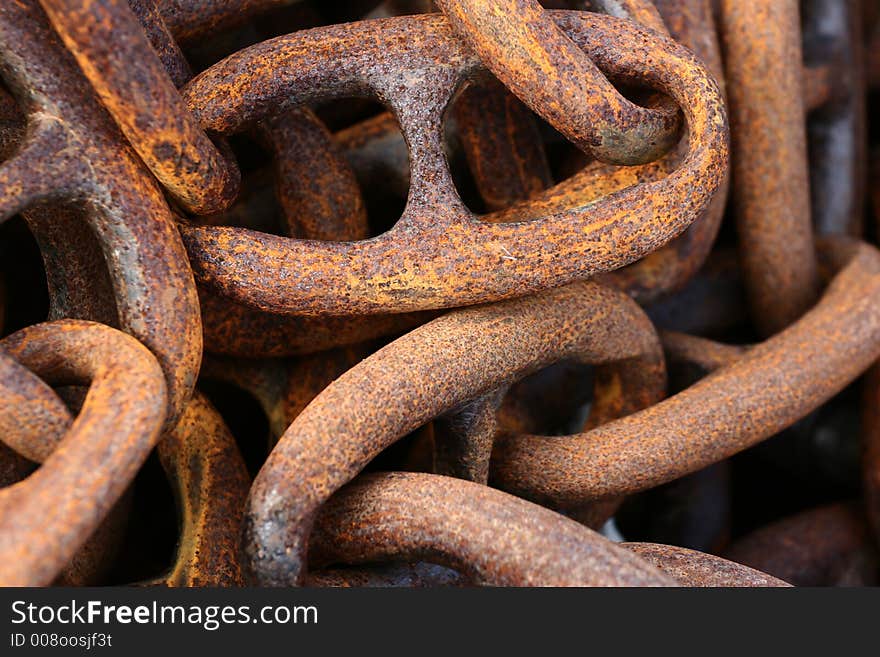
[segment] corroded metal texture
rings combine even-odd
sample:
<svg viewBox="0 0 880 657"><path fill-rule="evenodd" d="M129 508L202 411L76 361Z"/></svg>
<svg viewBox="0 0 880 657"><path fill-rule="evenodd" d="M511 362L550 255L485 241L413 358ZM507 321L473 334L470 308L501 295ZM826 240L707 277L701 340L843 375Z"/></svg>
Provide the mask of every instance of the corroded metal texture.
<svg viewBox="0 0 880 657"><path fill-rule="evenodd" d="M425 558L450 565L484 583L512 586L594 585L671 585L674 580L578 523L530 503L478 484L426 474L408 473L389 473L362 477L335 496L318 517L311 552L317 555L316 561L358 563L393 558ZM542 554L546 557L536 561L533 554Z"/></svg>
<svg viewBox="0 0 880 657"><path fill-rule="evenodd" d="M268 41L233 55L197 76L181 92L204 128L227 134L296 103L373 93L391 105L410 148L411 184L407 207L393 230L373 239L358 243L293 240L227 227L181 227L197 277L221 293L247 305L274 312L313 314L339 314L395 312L469 304L525 294L628 264L675 237L706 208L724 179L727 159L726 118L717 85L693 56L670 41L646 40L647 33L627 23L591 14L561 13L552 16L610 74L624 75L658 86L681 104L689 131L688 154L671 174L586 205L545 214L539 209L529 224L480 221L464 208L449 177L439 138L443 112L463 77L478 68L478 60L459 43L442 17L428 16L369 21L339 29L319 28ZM339 59L335 53L365 42L355 56Z"/></svg>
<svg viewBox="0 0 880 657"><path fill-rule="evenodd" d="M875 581L877 565L876 547L870 539L863 512L854 505L837 504L806 511L764 527L734 543L725 553L728 558L761 570L793 584L801 586L841 585L861 585Z"/></svg>
<svg viewBox="0 0 880 657"><path fill-rule="evenodd" d="M0 70L28 119L27 135L16 152L0 166L0 219L22 211L44 214L57 205L76 206L98 240L112 286L113 299L99 298L104 305L114 302L120 328L132 334L155 353L167 376L171 408L169 422L177 418L194 386L201 355L201 328L193 277L167 205L160 190L117 131L35 2L14 2L0 6ZM75 264L79 241L55 241L52 251L72 265L66 273L67 288L91 288L95 279ZM92 314L75 307L69 315L93 320Z"/></svg>
<svg viewBox="0 0 880 657"><path fill-rule="evenodd" d="M803 57L799 26L798 0L723 0L720 20L734 149L732 161L735 182L733 188L742 261L754 320L765 335L775 333L789 324L812 305L818 288L811 223L805 118L802 96L801 74Z"/></svg>
<svg viewBox="0 0 880 657"><path fill-rule="evenodd" d="M660 343L643 312L623 295L593 283L581 283L523 299L453 312L405 335L344 374L318 396L291 424L263 467L252 488L245 525L247 554L253 574L265 584L295 583L304 577L308 533L317 508L336 490L354 477L371 459L411 430L468 400L515 381L555 361L567 358L607 364L608 373L597 389L595 415L613 418L629 405L642 406L655 402L663 391L665 380ZM476 351L469 339L481 341ZM572 313L582 321L572 322Z"/></svg>
<svg viewBox="0 0 880 657"><path fill-rule="evenodd" d="M677 580L681 585L703 587L784 587L789 586L786 582L749 567L712 555L674 546L645 543L623 543L622 546L634 552Z"/></svg>
<svg viewBox="0 0 880 657"><path fill-rule="evenodd" d="M0 584L187 586L700 586L872 585L880 583L880 261L875 218L866 217L870 155L880 164L876 125L880 4L866 0L439 0L18 0L0 3L0 565Z"/></svg>
<svg viewBox="0 0 880 657"><path fill-rule="evenodd" d="M868 245L853 245L838 255L850 259L831 283L818 305L785 331L750 349L737 361L672 397L628 417L611 422L564 442L550 437L513 435L498 437L492 472L497 484L511 491L572 504L639 491L674 479L725 458L776 433L803 417L850 383L880 355L880 252ZM834 352L827 349L826 344L836 344Z"/></svg>
<svg viewBox="0 0 880 657"><path fill-rule="evenodd" d="M134 477L158 439L165 416L166 388L160 367L150 352L134 339L106 326L80 321L69 320L32 326L0 341L3 351L39 376L56 384L88 384L91 388L82 409L63 440L32 476L0 491L0 552L4 556L0 580L5 585L37 585L50 583L100 523Z"/></svg>
<svg viewBox="0 0 880 657"><path fill-rule="evenodd" d="M623 97L578 46L561 31L552 18L535 0L515 0L509 3L498 0L440 0L436 2L450 20L456 33L463 37L488 69L521 99L571 141L601 161L617 164L640 164L657 159L677 141L678 116L674 110L648 109L634 104Z"/></svg>
<svg viewBox="0 0 880 657"><path fill-rule="evenodd" d="M22 456L36 463L42 463L52 452L72 421L70 413L64 403L49 385L13 358L0 352L0 388L2 392L0 399L0 430L3 436L3 442Z"/></svg>
<svg viewBox="0 0 880 657"><path fill-rule="evenodd" d="M140 157L156 177L185 208L200 215L215 212L225 208L237 192L239 173L234 163L225 158L202 131L187 111L172 81L137 19L125 0L103 0L85 3L75 0L41 0L42 6L101 100Z"/></svg>
<svg viewBox="0 0 880 657"><path fill-rule="evenodd" d="M158 582L171 586L235 586L243 584L238 554L238 535L249 483L249 477L234 440L215 409L201 395L195 394L176 427L158 443L158 454L164 468L175 489L181 528L176 558L171 570Z"/></svg>

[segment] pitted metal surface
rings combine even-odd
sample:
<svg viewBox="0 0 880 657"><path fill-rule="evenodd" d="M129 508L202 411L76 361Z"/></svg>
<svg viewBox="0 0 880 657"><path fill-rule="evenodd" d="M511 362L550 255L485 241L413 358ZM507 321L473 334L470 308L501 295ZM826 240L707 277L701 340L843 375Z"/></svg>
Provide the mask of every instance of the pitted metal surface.
<svg viewBox="0 0 880 657"><path fill-rule="evenodd" d="M880 205L868 181L880 171L876 130L880 7L875 0L592 0L588 1L484 0L318 2L314 0L11 0L0 11L0 585L296 586L699 586L876 585L880 579L880 253L875 246Z"/></svg>

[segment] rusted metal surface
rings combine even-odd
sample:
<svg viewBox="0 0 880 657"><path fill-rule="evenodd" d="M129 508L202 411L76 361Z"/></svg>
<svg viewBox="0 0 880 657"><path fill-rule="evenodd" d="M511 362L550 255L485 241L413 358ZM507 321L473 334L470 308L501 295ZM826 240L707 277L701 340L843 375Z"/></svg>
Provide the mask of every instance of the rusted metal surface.
<svg viewBox="0 0 880 657"><path fill-rule="evenodd" d="M727 182L726 177L702 215L676 239L631 265L611 273L607 280L620 287L646 304L681 287L703 265L718 232L727 197ZM656 162L642 167L618 167L596 164L585 167L572 177L533 197L531 202L518 204L488 216L487 220L507 222L530 219L540 215L563 211L571 206L591 204L602 197L639 183L655 181L675 170L687 153L686 144L683 140L677 148ZM709 4L706 0L690 0L682 3L660 2L658 6L676 39L691 49L716 80L723 80L720 52ZM639 9L647 6L642 1L628 7L628 11L647 19Z"/></svg>
<svg viewBox="0 0 880 657"><path fill-rule="evenodd" d="M314 513L329 495L356 475L377 453L420 425L470 399L510 383L559 359L574 358L588 362L608 363L607 375L598 387L593 413L604 419L656 401L663 392L665 381L660 344L648 321L635 304L621 294L590 282L566 287L534 297L453 312L403 336L347 372L324 391L291 424L268 459L252 487L245 527L247 552L253 572L262 583L283 584L297 582L304 574L307 537ZM468 342L480 336L477 350ZM572 313L583 320L572 324Z"/></svg>
<svg viewBox="0 0 880 657"><path fill-rule="evenodd" d="M875 247L877 219L866 221L867 153L880 154L875 128L879 10L876 2L734 0L352 0L340 4L286 0L17 0L0 4L0 551L0 584L212 586L675 586L876 585L880 580L880 254Z"/></svg>
<svg viewBox="0 0 880 657"><path fill-rule="evenodd" d="M13 358L0 352L0 418L0 431L2 435L2 442L22 456L36 463L41 463L50 455L72 422L70 413L64 403L46 383Z"/></svg>
<svg viewBox="0 0 880 657"><path fill-rule="evenodd" d="M738 345L729 345L690 335L669 331L660 333L666 360L668 365L679 363L685 363L695 365L703 369L707 373L732 364L741 358L747 352L747 347Z"/></svg>
<svg viewBox="0 0 880 657"><path fill-rule="evenodd" d="M368 568L360 567L344 567L328 569L311 573L307 579L307 586L318 587L351 588L356 587L382 588L397 587L446 587L471 585L470 581L456 571L438 565L421 562L416 564L396 563Z"/></svg>
<svg viewBox="0 0 880 657"><path fill-rule="evenodd" d="M675 584L674 580L578 523L530 503L478 484L426 474L408 473L389 473L362 476L332 498L318 517L310 551L314 561L355 563L386 558L426 558L461 569L481 583L511 586L609 585L652 586ZM534 560L537 553L546 555L546 559Z"/></svg>
<svg viewBox="0 0 880 657"><path fill-rule="evenodd" d="M766 336L784 328L810 307L815 299L818 284L811 223L805 118L802 96L801 74L803 61L797 0L722 0L720 26L725 55L725 68L733 145L733 190L741 257L753 320Z"/></svg>
<svg viewBox="0 0 880 657"><path fill-rule="evenodd" d="M181 527L175 561L170 571L157 582L170 586L240 586L243 582L238 552L238 535L249 483L249 477L234 440L217 412L198 392L193 397L177 426L158 443L158 454L163 466L174 487Z"/></svg>
<svg viewBox="0 0 880 657"><path fill-rule="evenodd" d="M393 108L410 147L411 183L407 207L392 231L359 243L299 241L225 227L181 227L197 277L210 287L246 305L277 313L336 314L395 312L469 304L525 294L621 266L648 253L678 234L706 208L724 179L727 157L727 133L723 105L716 84L693 57L670 41L652 41L648 53L643 30L590 12L554 14L568 34L612 74L635 76L661 88L682 105L690 134L688 155L677 169L659 181L630 188L590 204L545 215L539 208L529 225L480 221L466 210L452 187L439 139L442 113L463 77L476 69L479 62L455 38L442 17L421 16L362 22L341 29L319 28L268 41L238 53L200 74L182 90L184 97L204 128L227 134L297 103L350 95L376 94ZM363 41L374 45L352 57L334 60L335 52ZM259 62L273 62L268 69L260 69ZM616 44L614 50L601 48L602 43ZM656 67L645 71L648 59Z"/></svg>
<svg viewBox="0 0 880 657"><path fill-rule="evenodd" d="M66 405L45 382L17 361L4 353L0 358L2 397L2 439L5 444L2 448L3 469L2 486L10 486L23 480L51 455L71 425L73 419ZM126 490L97 528L80 547L53 583L66 586L81 586L101 583L120 548L131 507L131 492Z"/></svg>
<svg viewBox="0 0 880 657"><path fill-rule="evenodd" d="M764 527L734 543L726 552L726 558L766 572L797 586L841 585L846 586L864 585L876 581L877 560L876 547L870 538L863 511L854 505L836 504L806 511Z"/></svg>
<svg viewBox="0 0 880 657"><path fill-rule="evenodd" d="M675 546L644 543L623 543L622 546L634 552L677 580L680 585L698 587L784 587L790 586L786 582L749 567L715 556Z"/></svg>
<svg viewBox="0 0 880 657"><path fill-rule="evenodd" d="M521 99L571 141L601 161L617 164L642 164L656 159L677 142L678 118L676 111L643 108L630 102L616 90L581 49L561 32L551 16L534 0L503 2L499 0L440 0L436 2L450 20L454 30L474 50L486 67Z"/></svg>
<svg viewBox="0 0 880 657"><path fill-rule="evenodd" d="M461 92L454 106L455 128L459 136L480 196L489 212L503 209L518 201L527 199L551 186L552 180L551 173L537 125L531 114L498 80L489 77L471 84Z"/></svg>
<svg viewBox="0 0 880 657"><path fill-rule="evenodd" d="M514 435L497 438L492 471L495 484L518 494L573 504L639 491L674 479L725 458L776 433L803 417L855 379L880 355L880 311L876 302L880 299L880 252L868 245L854 245L838 254L849 259L815 308L788 329L752 348L734 363L672 397L639 412L563 441L549 437ZM832 352L825 345L836 344Z"/></svg>
<svg viewBox="0 0 880 657"><path fill-rule="evenodd" d="M42 6L101 100L140 157L156 177L185 208L197 214L208 214L225 208L236 193L240 175L234 162L220 152L187 111L166 70L126 0L102 0L86 3L79 0L41 0Z"/></svg>
<svg viewBox="0 0 880 657"><path fill-rule="evenodd" d="M19 211L43 215L56 206L76 208L96 236L105 262L96 265L109 271L114 298L101 297L101 305L114 302L120 328L132 334L155 353L166 374L170 396L169 423L180 414L195 382L201 355L201 329L193 277L167 205L159 189L117 131L35 2L14 2L0 6L0 65L3 77L27 116L28 134L15 153L0 166L0 217L6 218ZM89 270L73 266L66 273L66 288L90 289L94 281ZM58 259L75 264L79 241L54 241L48 263L55 253L65 254ZM92 313L73 307L67 315L93 320Z"/></svg>
<svg viewBox="0 0 880 657"><path fill-rule="evenodd" d="M192 71L183 53L171 33L155 0L129 0L128 5L140 23L149 42L168 74L175 87L179 87L192 77Z"/></svg>
<svg viewBox="0 0 880 657"><path fill-rule="evenodd" d="M294 3L300 0L155 0L163 20L176 38L182 41L190 40L214 31L231 27L246 21L249 17L276 7Z"/></svg>
<svg viewBox="0 0 880 657"><path fill-rule="evenodd" d="M4 556L0 580L5 585L37 585L50 583L101 522L130 482L158 439L166 415L166 389L161 369L151 353L134 339L109 327L81 321L67 320L32 326L3 339L0 344L5 353L44 379L56 384L88 384L91 388L83 408L56 449L30 477L0 491L0 552Z"/></svg>

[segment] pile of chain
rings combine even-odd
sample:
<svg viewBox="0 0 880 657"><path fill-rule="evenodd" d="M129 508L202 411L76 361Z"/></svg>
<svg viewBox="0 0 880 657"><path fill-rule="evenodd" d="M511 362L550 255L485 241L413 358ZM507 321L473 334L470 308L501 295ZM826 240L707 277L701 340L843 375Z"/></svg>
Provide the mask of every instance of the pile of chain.
<svg viewBox="0 0 880 657"><path fill-rule="evenodd" d="M873 244L880 205L880 178L871 167L870 113L880 81L880 2L870 0L601 0L539 3L535 0L309 0L2 0L0 8L0 205L4 321L0 355L0 585L98 584L334 586L605 585L755 586L877 584L880 571L880 252Z"/></svg>

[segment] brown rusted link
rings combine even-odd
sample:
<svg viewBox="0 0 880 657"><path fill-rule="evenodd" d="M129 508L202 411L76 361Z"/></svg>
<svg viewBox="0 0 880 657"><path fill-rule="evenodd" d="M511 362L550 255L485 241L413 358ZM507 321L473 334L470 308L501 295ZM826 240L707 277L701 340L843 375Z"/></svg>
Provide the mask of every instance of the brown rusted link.
<svg viewBox="0 0 880 657"><path fill-rule="evenodd" d="M267 419L269 426L269 435L266 441L267 446L274 445L292 421L286 412L284 401L286 388L288 381L288 363L282 359L256 359L234 358L222 356L206 355L200 374L200 380L207 381L223 382L248 393L259 405Z"/></svg>
<svg viewBox="0 0 880 657"><path fill-rule="evenodd" d="M460 406L434 421L435 450L433 468L435 473L468 480L485 485L488 481L489 466L494 438L498 428L496 414L505 392L503 388Z"/></svg>
<svg viewBox="0 0 880 657"><path fill-rule="evenodd" d="M35 464L22 456L4 444L0 442L0 489L4 488L24 479L36 468Z"/></svg>
<svg viewBox="0 0 880 657"><path fill-rule="evenodd" d="M113 292L114 314L118 313L119 325L152 350L165 370L169 392L168 423L174 422L192 391L201 358L201 330L196 293L191 271L167 205L158 186L129 149L35 2L14 2L0 5L0 71L27 116L28 132L16 155L0 165L0 219L24 209L26 218L50 214L59 204L72 208L87 221L98 243L105 265L93 260L91 269L109 269ZM57 250L55 262L75 261L81 245L58 236L52 247ZM65 290L92 289L94 279L86 268L77 277L68 278ZM90 319L90 312L76 308L76 315ZM6 184L15 179L23 180L24 188ZM53 257L44 255L49 266Z"/></svg>
<svg viewBox="0 0 880 657"><path fill-rule="evenodd" d="M879 583L880 575L880 254L864 221L867 187L866 154L880 155L868 118L877 101L871 48L880 33L880 0L360 0L326 4L285 0L0 0L0 318L13 333L0 347L0 584L203 586L334 586L614 585L765 586Z"/></svg>
<svg viewBox="0 0 880 657"><path fill-rule="evenodd" d="M437 4L449 19L454 29L478 55L487 68L519 98L572 142L601 161L625 165L642 164L657 159L678 141L680 117L673 106L661 109L641 107L624 98L610 83L589 57L558 28L553 18L534 0L437 0Z"/></svg>
<svg viewBox="0 0 880 657"><path fill-rule="evenodd" d="M880 544L880 363L875 363L868 371L863 382L860 435L861 435L861 469L865 509L869 525L879 546Z"/></svg>
<svg viewBox="0 0 880 657"><path fill-rule="evenodd" d="M452 567L485 584L504 586L652 586L675 585L675 581L631 553L576 522L551 511L496 490L467 481L420 473L386 473L363 475L331 498L318 514L309 557L317 563L358 563L400 558L424 559Z"/></svg>
<svg viewBox="0 0 880 657"><path fill-rule="evenodd" d="M104 584L108 574L112 569L116 558L122 549L126 530L132 510L132 487L129 487L106 515L98 527L80 547L58 576L52 583L53 586L92 586Z"/></svg>
<svg viewBox="0 0 880 657"><path fill-rule="evenodd" d="M726 558L760 570L797 586L846 586L875 585L877 576L877 555L861 507L849 504L835 504L808 510L773 523L755 531L733 544L725 553Z"/></svg>
<svg viewBox="0 0 880 657"><path fill-rule="evenodd" d="M626 6L628 11L644 26L659 30L659 26L655 26L656 19L650 17L652 7L656 8L662 22L664 32L668 32L673 38L692 50L715 78L724 93L725 85L723 66L715 19L712 9L712 0L638 0L634 2L630 0L603 0L603 4ZM609 6L604 9L609 14Z"/></svg>
<svg viewBox="0 0 880 657"><path fill-rule="evenodd" d="M252 358L261 358L302 355L352 345L384 336L398 334L424 323L437 315L435 311L426 311L366 317L317 317L276 315L248 308L201 289L200 298L203 313L205 349L210 352Z"/></svg>
<svg viewBox="0 0 880 657"><path fill-rule="evenodd" d="M266 359L253 360L212 356L206 359L201 374L203 378L229 383L249 393L260 405L268 420L270 432L268 447L272 448L290 424L311 401L334 380L357 363L368 353L363 347L350 347L343 349L334 349L292 360Z"/></svg>
<svg viewBox="0 0 880 657"><path fill-rule="evenodd" d="M10 446L3 448L5 475L0 475L0 487L11 485L24 479L38 465L46 460L64 436L73 420L68 409L55 392L39 378L4 352L0 352L0 430L3 442ZM57 585L78 586L99 584L106 574L120 548L131 505L130 489L116 503L98 527L81 546L53 583ZM5 455L10 448L22 456L17 457L31 466L11 472L8 467L16 460Z"/></svg>
<svg viewBox="0 0 880 657"><path fill-rule="evenodd" d="M47 384L14 359L0 351L0 440L19 454L36 463L42 463L52 452L71 424L72 418L65 404Z"/></svg>
<svg viewBox="0 0 880 657"><path fill-rule="evenodd" d="M635 553L661 570L676 579L681 585L695 587L786 587L791 586L787 582L749 567L719 557L694 550L675 546L650 543L622 543L621 546Z"/></svg>
<svg viewBox="0 0 880 657"><path fill-rule="evenodd" d="M238 534L249 482L244 465L233 440L225 426L206 400L196 394L174 431L165 435L159 443L157 451L175 492L181 526L175 560L169 572L156 579L138 583L147 586L240 586L242 582L238 553ZM100 578L109 566L107 562L119 548L130 509L131 496L124 496L78 553L53 585L78 586L100 583Z"/></svg>
<svg viewBox="0 0 880 657"><path fill-rule="evenodd" d="M0 168L0 218L5 219L25 209L35 202L63 195L73 189L76 176L76 165L64 151L70 147L68 138L56 117L45 117L29 129L25 142ZM44 175L34 176L33 171L41 171Z"/></svg>
<svg viewBox="0 0 880 657"><path fill-rule="evenodd" d="M180 87L192 77L192 71L178 44L174 39L165 22L155 0L127 0L130 8L142 26L147 38L170 78L175 87Z"/></svg>
<svg viewBox="0 0 880 657"><path fill-rule="evenodd" d="M317 240L355 240L365 238L369 230L365 207L356 179L333 136L311 110L304 108L291 111L266 121L259 126L259 136L273 154L276 196L281 206L288 235ZM382 335L400 325L404 329L419 323L422 318L396 317L311 319L262 314L203 291L203 311L207 349L223 353L260 357L295 354L299 344L305 341L308 350L316 351ZM241 342L255 337L267 346L254 351L244 348ZM232 332L232 336L221 338L223 346L216 349L215 328ZM322 343L321 334L325 335L333 341Z"/></svg>
<svg viewBox="0 0 880 657"><path fill-rule="evenodd" d="M734 363L748 351L746 346L730 345L699 337L672 331L660 331L659 334L662 342L667 364L684 363L697 365L707 373Z"/></svg>
<svg viewBox="0 0 880 657"><path fill-rule="evenodd" d="M575 8L580 8L579 5L613 16L634 21L642 26L653 30L667 37L671 37L689 47L700 57L699 48L695 49L668 29L664 17L652 0L587 0L583 2L575 2ZM661 112L675 114L677 109L674 103L669 98L661 96L654 96L646 99L645 105L650 108L659 109ZM700 1L687 0L673 9L668 5L665 10L675 13L686 13Z"/></svg>
<svg viewBox="0 0 880 657"><path fill-rule="evenodd" d="M54 204L36 204L22 214L40 249L46 274L50 303L48 320L77 317L117 327L119 323L119 314L113 288L114 284L107 266L100 241L89 224L86 212L81 207L71 207Z"/></svg>
<svg viewBox="0 0 880 657"><path fill-rule="evenodd" d="M299 358L289 364L287 371L287 382L283 391L282 406L285 422L281 432L277 434L276 440L280 438L283 432L298 415L325 389L335 380L358 363L373 350L360 346L341 348Z"/></svg>
<svg viewBox="0 0 880 657"><path fill-rule="evenodd" d="M278 113L300 102L373 92L393 107L411 149L412 181L407 208L394 228L380 237L359 243L298 241L231 228L181 226L195 272L204 283L239 302L273 312L313 314L338 314L395 312L476 303L530 293L624 265L665 244L703 212L724 180L727 157L725 116L717 86L689 52L627 22L587 12L554 12L563 29L608 72L638 77L670 94L683 107L689 127L689 152L679 168L661 180L631 188L589 205L562 210L523 225L482 222L465 209L451 184L440 141L441 114L462 78L479 67L475 58L462 49L442 17L429 15L371 21L305 31L268 41L235 54L195 78L183 91L188 104L207 129L229 134L271 113ZM359 43L356 57L334 59L335 53ZM271 80L257 62L272 62Z"/></svg>
<svg viewBox="0 0 880 657"><path fill-rule="evenodd" d="M463 149L479 193L489 212L502 209L517 201L526 199L551 186L552 180L550 169L537 126L530 112L495 79L488 78L466 86L453 106L456 131L461 139Z"/></svg>
<svg viewBox="0 0 880 657"><path fill-rule="evenodd" d="M506 430L520 432L538 432L545 431L553 433L568 432L572 423L580 420L579 428L584 422L584 412L592 400L591 372L589 366L573 361L562 361L511 385L504 394L497 416L498 426Z"/></svg>
<svg viewBox="0 0 880 657"><path fill-rule="evenodd" d="M0 348L43 379L55 384L91 384L88 397L65 437L37 471L23 481L0 491L0 553L3 557L0 578L4 585L48 585L91 535L127 487L159 437L167 406L165 380L155 359L146 348L128 335L95 323L73 320L65 320L36 325L22 330L0 341Z"/></svg>
<svg viewBox="0 0 880 657"><path fill-rule="evenodd" d="M375 116L355 124L335 133L335 139L344 150L362 190L380 190L392 197L407 198L410 182L409 155L406 142L394 116L391 112L383 112Z"/></svg>
<svg viewBox="0 0 880 657"><path fill-rule="evenodd" d="M867 181L867 145L866 86L864 64L864 44L860 0L841 2L833 0L809 0L802 4L805 60L809 66L826 68L830 82L829 97L808 117L807 130L810 171L811 208L814 226L819 234L845 234L861 236L864 226L864 199Z"/></svg>
<svg viewBox="0 0 880 657"><path fill-rule="evenodd" d="M355 241L368 237L367 214L355 176L328 129L308 108L291 111L269 119L261 125L260 135L273 154L277 197L283 210L287 231L290 236L321 240Z"/></svg>
<svg viewBox="0 0 880 657"><path fill-rule="evenodd" d="M162 18L177 40L188 41L205 34L237 26L256 14L278 7L296 3L301 0L155 0L161 13Z"/></svg>
<svg viewBox="0 0 880 657"><path fill-rule="evenodd" d="M606 365L603 386L598 387L592 413L605 420L630 404L638 409L657 400L665 388L665 374L659 342L647 318L626 295L587 281L546 292L540 295L452 312L412 331L358 364L325 389L293 422L269 457L252 487L246 519L246 550L252 572L261 583L279 585L303 581L306 542L315 511L331 493L354 477L375 455L407 433L446 411L512 382L555 361L570 358Z"/></svg>
<svg viewBox="0 0 880 657"><path fill-rule="evenodd" d="M4 86L0 83L0 159L5 160L15 152L25 135L26 121L14 98L7 91Z"/></svg>
<svg viewBox="0 0 880 657"><path fill-rule="evenodd" d="M535 499L549 499L565 507L617 495L628 494L662 484L723 459L779 432L822 404L863 372L880 353L880 252L865 244L840 249L836 256L851 258L831 283L819 303L791 327L751 349L737 361L675 395L644 410L574 437L499 436L493 458L491 481L506 490Z"/></svg>
<svg viewBox="0 0 880 657"><path fill-rule="evenodd" d="M175 560L169 572L150 584L172 586L239 586L243 583L238 549L240 527L250 480L234 439L217 412L201 394L195 393L176 428L164 436L157 447L160 460L173 486L178 507L180 533Z"/></svg>
<svg viewBox="0 0 880 657"><path fill-rule="evenodd" d="M638 262L609 274L604 280L624 289L642 303L648 303L679 288L697 272L707 257L719 229L727 198L727 180L726 176L707 209L684 233L667 245L647 255ZM642 167L614 167L598 163L590 165L571 178L534 197L530 203L520 203L486 218L495 221L518 221L553 213L575 205L585 205L607 195L636 184L657 180L677 168L688 152L684 141L677 149L669 153L656 163ZM683 3L665 1L656 3L677 41L692 49L716 80L723 80L720 50L715 34L714 22L708 0L689 0Z"/></svg>
<svg viewBox="0 0 880 657"><path fill-rule="evenodd" d="M330 587L339 588L360 587L377 588L400 587L440 587L463 586L471 584L470 580L453 570L438 565L421 562L414 564L391 564L369 567L341 567L312 572L307 575L306 587Z"/></svg>
<svg viewBox="0 0 880 657"><path fill-rule="evenodd" d="M183 207L197 214L208 214L224 209L236 195L240 179L238 168L229 155L221 153L189 114L163 64L152 47L137 18L124 0L39 0L50 19L103 103L148 168Z"/></svg>
<svg viewBox="0 0 880 657"><path fill-rule="evenodd" d="M260 136L274 154L276 194L282 208L288 235L317 240L351 240L366 237L368 232L367 216L357 181L334 138L319 119L308 108L288 112L260 126ZM410 313L369 317L339 317L317 318L275 315L254 310L200 289L206 349L213 352L249 357L266 357L296 355L349 345L385 335L402 332L432 318L434 313Z"/></svg>
<svg viewBox="0 0 880 657"><path fill-rule="evenodd" d="M764 335L770 335L784 328L803 314L815 301L818 284L810 210L809 180L801 80L802 60L798 0L722 0L720 25L724 50L731 125L734 193L741 258L753 321Z"/></svg>

